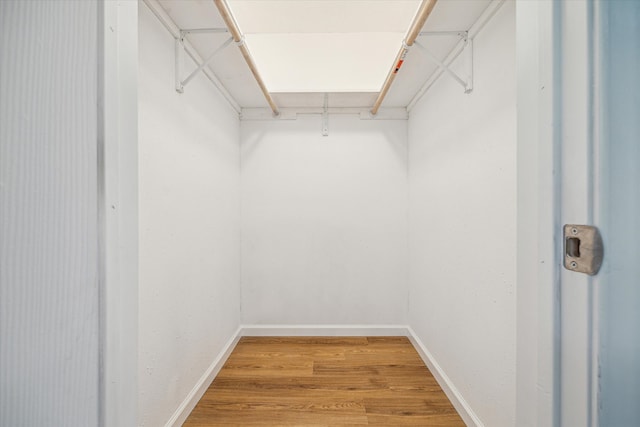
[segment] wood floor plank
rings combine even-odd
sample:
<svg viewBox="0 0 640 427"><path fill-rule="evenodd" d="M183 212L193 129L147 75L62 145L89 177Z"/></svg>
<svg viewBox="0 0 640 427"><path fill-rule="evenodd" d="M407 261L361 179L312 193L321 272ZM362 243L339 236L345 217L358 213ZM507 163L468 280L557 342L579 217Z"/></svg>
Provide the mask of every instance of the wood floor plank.
<svg viewBox="0 0 640 427"><path fill-rule="evenodd" d="M242 337L222 369L184 425L189 427L234 426L321 426L325 427L374 425L383 426L464 426L463 422L407 338L398 337Z"/></svg>

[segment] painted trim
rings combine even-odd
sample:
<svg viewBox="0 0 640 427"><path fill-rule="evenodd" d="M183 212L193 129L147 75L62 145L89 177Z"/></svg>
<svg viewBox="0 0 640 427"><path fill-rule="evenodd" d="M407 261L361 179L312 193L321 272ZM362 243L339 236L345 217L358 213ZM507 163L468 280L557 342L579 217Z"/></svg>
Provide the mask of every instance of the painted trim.
<svg viewBox="0 0 640 427"><path fill-rule="evenodd" d="M220 371L237 344L242 334L242 329L240 326L225 345L222 350L215 359L183 401L178 407L170 419L165 425L165 427L175 427L182 426L199 401Z"/></svg>
<svg viewBox="0 0 640 427"><path fill-rule="evenodd" d="M560 169L558 148L556 108L559 86L556 76L559 23L557 17L559 2L545 1L518 1L516 9L517 107L517 193L516 364L516 425L524 427L549 426L560 425L559 412L559 337L558 333L560 261L556 239L559 226L557 189L560 182Z"/></svg>
<svg viewBox="0 0 640 427"><path fill-rule="evenodd" d="M98 159L99 262L100 314L100 356L99 427L138 425L138 221L138 3L132 2L99 0L98 5L98 90L97 99L99 112Z"/></svg>
<svg viewBox="0 0 640 427"><path fill-rule="evenodd" d="M446 374L434 357L418 337L411 327L408 327L408 337L442 389L445 393L467 426L484 427L484 425L480 419L475 413L451 380Z"/></svg>
<svg viewBox="0 0 640 427"><path fill-rule="evenodd" d="M405 325L241 325L241 332L242 336L344 336L408 336L409 331L409 327Z"/></svg>

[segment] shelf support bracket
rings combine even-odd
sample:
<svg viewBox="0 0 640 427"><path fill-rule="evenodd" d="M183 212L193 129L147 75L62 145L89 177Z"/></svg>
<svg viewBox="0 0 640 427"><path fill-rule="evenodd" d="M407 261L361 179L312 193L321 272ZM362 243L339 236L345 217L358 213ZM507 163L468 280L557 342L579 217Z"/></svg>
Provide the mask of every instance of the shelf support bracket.
<svg viewBox="0 0 640 427"><path fill-rule="evenodd" d="M329 135L328 126L328 93L325 93L324 98L324 104L322 118L322 134L323 136L327 136Z"/></svg>
<svg viewBox="0 0 640 427"><path fill-rule="evenodd" d="M180 37L175 39L175 88L178 93L184 93L184 88L182 82L180 78L181 74L181 70L184 59L185 46L184 45L184 38L181 32Z"/></svg>
<svg viewBox="0 0 640 427"><path fill-rule="evenodd" d="M179 37L175 39L175 80L176 90L179 94L184 92L184 87L200 72L221 52L233 41L232 37L229 38L224 42L210 55L189 74L184 80L181 78L183 70L182 69L184 58L185 48L184 41L186 34L199 33L227 33L227 29L211 28L206 28L202 29L196 29L180 30Z"/></svg>
<svg viewBox="0 0 640 427"><path fill-rule="evenodd" d="M466 75L461 77L448 66L441 61L423 45L417 41L414 43L424 55L427 58L437 65L441 70L447 74L457 82L464 88L464 92L468 94L472 92L473 88L473 39L468 37L468 31L443 31L441 32L424 32L420 33L420 36L456 36L461 38L464 42L465 60Z"/></svg>

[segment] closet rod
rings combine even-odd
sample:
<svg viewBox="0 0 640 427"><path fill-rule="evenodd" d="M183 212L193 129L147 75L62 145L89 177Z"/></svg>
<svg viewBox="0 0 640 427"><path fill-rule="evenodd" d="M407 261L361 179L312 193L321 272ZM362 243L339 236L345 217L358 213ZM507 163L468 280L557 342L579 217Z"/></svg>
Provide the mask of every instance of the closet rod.
<svg viewBox="0 0 640 427"><path fill-rule="evenodd" d="M249 51L245 43L244 36L241 32L238 26L226 1L227 0L213 0L220 13L235 42L238 46L242 54L254 77L273 112L276 116L280 114L277 106L260 75Z"/></svg>
<svg viewBox="0 0 640 427"><path fill-rule="evenodd" d="M401 67L409 49L414 43L435 5L437 0L423 0L417 13L409 29L391 69L389 72L385 81L371 110L372 115L378 114L377 113L397 74Z"/></svg>

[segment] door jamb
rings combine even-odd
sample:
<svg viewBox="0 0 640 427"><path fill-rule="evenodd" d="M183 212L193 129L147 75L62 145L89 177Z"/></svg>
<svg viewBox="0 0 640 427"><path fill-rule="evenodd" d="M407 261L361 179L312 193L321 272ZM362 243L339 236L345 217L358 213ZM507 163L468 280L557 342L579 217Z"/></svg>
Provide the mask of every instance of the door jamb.
<svg viewBox="0 0 640 427"><path fill-rule="evenodd" d="M137 382L138 360L138 122L138 1L98 0L98 156L98 198L100 317L100 349L99 362L100 388L98 392L99 422L101 427L138 425L138 386Z"/></svg>
<svg viewBox="0 0 640 427"><path fill-rule="evenodd" d="M557 4L550 0L518 1L516 7L516 27L518 131L517 140L517 207L517 263L516 410L516 426L559 426L559 301L560 242L559 189L560 144L555 123L558 101L557 61L559 28Z"/></svg>

